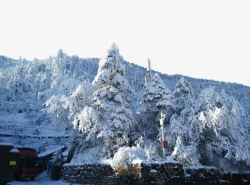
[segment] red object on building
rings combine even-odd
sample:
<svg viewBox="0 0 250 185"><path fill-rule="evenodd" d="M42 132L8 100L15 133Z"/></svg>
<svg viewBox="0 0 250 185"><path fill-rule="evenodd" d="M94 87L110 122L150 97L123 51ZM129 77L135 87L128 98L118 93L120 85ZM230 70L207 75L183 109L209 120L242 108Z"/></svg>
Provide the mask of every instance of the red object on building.
<svg viewBox="0 0 250 185"><path fill-rule="evenodd" d="M160 140L161 147L167 149L168 147L168 142L164 140Z"/></svg>
<svg viewBox="0 0 250 185"><path fill-rule="evenodd" d="M36 150L31 148L18 148L19 152L18 160L17 164L17 168L15 173L15 177L18 179L19 178L29 178L32 180L39 175L40 168L38 164L38 156Z"/></svg>

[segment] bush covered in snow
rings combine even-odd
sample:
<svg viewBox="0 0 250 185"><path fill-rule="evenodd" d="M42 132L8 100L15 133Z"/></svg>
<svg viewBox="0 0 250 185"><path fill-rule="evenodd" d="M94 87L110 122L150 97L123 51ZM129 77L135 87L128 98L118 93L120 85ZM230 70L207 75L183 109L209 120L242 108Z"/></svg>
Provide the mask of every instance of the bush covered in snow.
<svg viewBox="0 0 250 185"><path fill-rule="evenodd" d="M121 147L114 155L112 162L112 167L116 170L125 169L125 170L129 168L134 160L147 160L147 157L145 152L142 148L138 147Z"/></svg>

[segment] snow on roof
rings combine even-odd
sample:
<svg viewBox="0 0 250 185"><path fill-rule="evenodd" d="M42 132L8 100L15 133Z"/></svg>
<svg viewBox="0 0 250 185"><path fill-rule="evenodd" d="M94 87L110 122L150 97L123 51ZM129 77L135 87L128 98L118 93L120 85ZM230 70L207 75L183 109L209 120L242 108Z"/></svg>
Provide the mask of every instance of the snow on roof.
<svg viewBox="0 0 250 185"><path fill-rule="evenodd" d="M34 147L26 145L14 145L15 148L20 149L36 149Z"/></svg>
<svg viewBox="0 0 250 185"><path fill-rule="evenodd" d="M49 150L46 151L39 154L38 153L38 157L45 157L46 156L54 153L65 148L64 144L63 146L60 146L56 148Z"/></svg>
<svg viewBox="0 0 250 185"><path fill-rule="evenodd" d="M11 143L0 143L0 146L13 146L13 144Z"/></svg>

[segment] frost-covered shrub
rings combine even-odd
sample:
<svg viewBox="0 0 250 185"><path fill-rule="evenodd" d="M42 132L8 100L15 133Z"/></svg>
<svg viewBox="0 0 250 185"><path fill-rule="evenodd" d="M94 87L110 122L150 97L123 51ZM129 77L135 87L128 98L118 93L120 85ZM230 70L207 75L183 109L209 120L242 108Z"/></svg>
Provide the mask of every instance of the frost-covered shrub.
<svg viewBox="0 0 250 185"><path fill-rule="evenodd" d="M120 169L125 170L129 168L134 160L146 160L147 158L147 156L145 152L142 148L138 147L122 147L118 149L118 150L114 155L112 163L112 166L114 169L119 171Z"/></svg>

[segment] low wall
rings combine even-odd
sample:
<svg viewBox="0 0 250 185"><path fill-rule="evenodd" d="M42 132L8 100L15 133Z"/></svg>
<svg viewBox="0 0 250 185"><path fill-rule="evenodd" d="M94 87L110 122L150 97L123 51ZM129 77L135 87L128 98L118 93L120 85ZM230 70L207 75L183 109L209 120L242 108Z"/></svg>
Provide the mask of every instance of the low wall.
<svg viewBox="0 0 250 185"><path fill-rule="evenodd" d="M184 174L183 167L180 163L176 163L165 162L161 163L143 163L133 164L132 170L134 170L134 174L137 175L137 178L140 179L141 184L166 184L179 185L183 184L184 180Z"/></svg>
<svg viewBox="0 0 250 185"><path fill-rule="evenodd" d="M158 164L160 163L148 164L139 163L137 164L133 164L129 169L125 170L120 170L119 173L115 173L111 167L112 166L101 164L88 164L76 166L77 165L64 165L62 169L62 176L64 180L72 183L83 184L93 184L100 185L98 184L113 185L134 185L139 184L143 185L152 184L166 184L166 183L170 184L179 185L183 184L184 179L184 175L182 165L174 163L164 163Z"/></svg>
<svg viewBox="0 0 250 185"><path fill-rule="evenodd" d="M216 184L214 185L220 184L220 180L222 175L221 171L216 168L210 167L212 168L204 168L200 167L202 168L185 168L185 184L190 185L196 184L203 185L210 185Z"/></svg>
<svg viewBox="0 0 250 185"><path fill-rule="evenodd" d="M149 164L140 163L134 164L127 170L120 169L118 176L109 165L101 164L88 164L76 166L77 165L64 165L62 169L62 176L65 181L78 184L103 185L152 185L164 184L173 185L250 185L250 173L233 173L225 174L216 168L211 167L211 168L206 167L194 168L183 168L181 164L177 163L155 163Z"/></svg>
<svg viewBox="0 0 250 185"><path fill-rule="evenodd" d="M212 167L202 167L200 168L185 168L185 185L250 185L250 174L249 172L235 173L236 172L228 173L224 173L219 170L219 169Z"/></svg>
<svg viewBox="0 0 250 185"><path fill-rule="evenodd" d="M75 165L69 166L71 165L64 165L62 169L62 176L64 180L72 183L83 184L107 184L107 185L111 184L113 185L115 181L115 174L112 169L111 166L102 164L87 164L85 165L81 165L79 166Z"/></svg>

